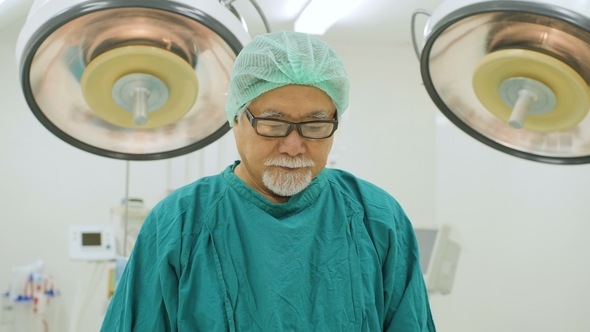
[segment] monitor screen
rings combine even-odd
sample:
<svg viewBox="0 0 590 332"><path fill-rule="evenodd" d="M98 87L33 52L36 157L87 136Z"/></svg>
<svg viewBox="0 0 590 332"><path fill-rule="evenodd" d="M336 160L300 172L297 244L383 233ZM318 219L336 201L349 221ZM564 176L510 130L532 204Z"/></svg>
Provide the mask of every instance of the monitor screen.
<svg viewBox="0 0 590 332"><path fill-rule="evenodd" d="M419 247L420 259L420 264L423 274L428 274L428 269L429 263L432 257L434 247L438 233L438 230L430 229L415 229L415 232Z"/></svg>
<svg viewBox="0 0 590 332"><path fill-rule="evenodd" d="M82 246L100 246L101 244L101 233L82 233Z"/></svg>

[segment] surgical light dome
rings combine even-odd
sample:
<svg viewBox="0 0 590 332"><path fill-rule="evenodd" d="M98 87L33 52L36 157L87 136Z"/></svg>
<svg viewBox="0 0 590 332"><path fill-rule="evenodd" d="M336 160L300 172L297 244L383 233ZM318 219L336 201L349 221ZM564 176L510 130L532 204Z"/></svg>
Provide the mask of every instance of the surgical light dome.
<svg viewBox="0 0 590 332"><path fill-rule="evenodd" d="M98 155L125 160L152 160L178 156L201 148L216 140L229 130L224 110L231 68L238 53L251 38L232 9L216 0L189 1L121 0L87 1L73 0L36 0L33 5L17 42L17 55L23 92L28 105L41 123L54 134L71 145Z"/></svg>
<svg viewBox="0 0 590 332"><path fill-rule="evenodd" d="M433 101L447 118L472 137L498 150L524 159L555 164L580 164L590 162L590 87L590 2L584 1L502 1L446 0L433 12L426 25L423 46L420 53L421 71L424 84Z"/></svg>

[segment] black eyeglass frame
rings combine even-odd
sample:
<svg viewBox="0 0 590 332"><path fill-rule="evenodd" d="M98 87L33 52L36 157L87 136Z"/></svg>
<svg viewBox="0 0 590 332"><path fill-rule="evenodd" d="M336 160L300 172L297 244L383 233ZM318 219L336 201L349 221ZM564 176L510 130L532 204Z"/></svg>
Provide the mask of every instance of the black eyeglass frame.
<svg viewBox="0 0 590 332"><path fill-rule="evenodd" d="M319 120L300 122L296 123L284 120L267 118L260 118L254 117L247 107L245 111L247 117L249 121L256 133L260 136L272 138L280 138L288 136L292 131L296 127L300 135L301 136L308 139L325 139L331 137L338 128L337 112L334 120ZM257 124L258 120L281 122L281 123L290 124L286 134L278 136L271 136L258 133ZM331 123L334 125L332 130L328 136L319 138L315 137L308 137L302 133L301 126L307 124L312 124L314 123Z"/></svg>

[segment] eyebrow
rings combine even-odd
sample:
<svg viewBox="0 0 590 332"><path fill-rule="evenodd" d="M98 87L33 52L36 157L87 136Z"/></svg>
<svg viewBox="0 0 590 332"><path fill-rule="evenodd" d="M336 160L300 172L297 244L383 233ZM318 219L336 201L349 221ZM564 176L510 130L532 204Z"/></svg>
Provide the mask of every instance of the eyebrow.
<svg viewBox="0 0 590 332"><path fill-rule="evenodd" d="M318 111L306 115L306 117L321 119L326 119L329 117L328 112L322 111Z"/></svg>
<svg viewBox="0 0 590 332"><path fill-rule="evenodd" d="M259 118L276 117L284 117L285 115L285 114L279 111L273 110L265 110L267 111L263 111L260 115L256 116Z"/></svg>
<svg viewBox="0 0 590 332"><path fill-rule="evenodd" d="M279 117L285 117L286 115L285 113L275 110L267 110L262 112L258 117L257 115L258 118ZM315 111L305 115L305 117L319 119L325 119L329 118L329 116L328 112L322 111Z"/></svg>

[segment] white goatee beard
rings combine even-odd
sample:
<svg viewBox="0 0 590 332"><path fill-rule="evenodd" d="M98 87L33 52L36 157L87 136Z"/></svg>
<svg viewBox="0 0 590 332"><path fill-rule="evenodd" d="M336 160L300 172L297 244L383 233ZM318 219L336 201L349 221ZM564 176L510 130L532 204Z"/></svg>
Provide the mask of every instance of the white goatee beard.
<svg viewBox="0 0 590 332"><path fill-rule="evenodd" d="M312 181L312 173L310 168L294 172L285 172L277 168L273 168L272 170L266 169L262 175L262 181L267 188L277 195L285 197L290 197L304 190ZM276 166L294 168L311 167L315 165L312 160L307 160L302 158L282 156L278 158L270 158L266 160L265 165L268 166Z"/></svg>

